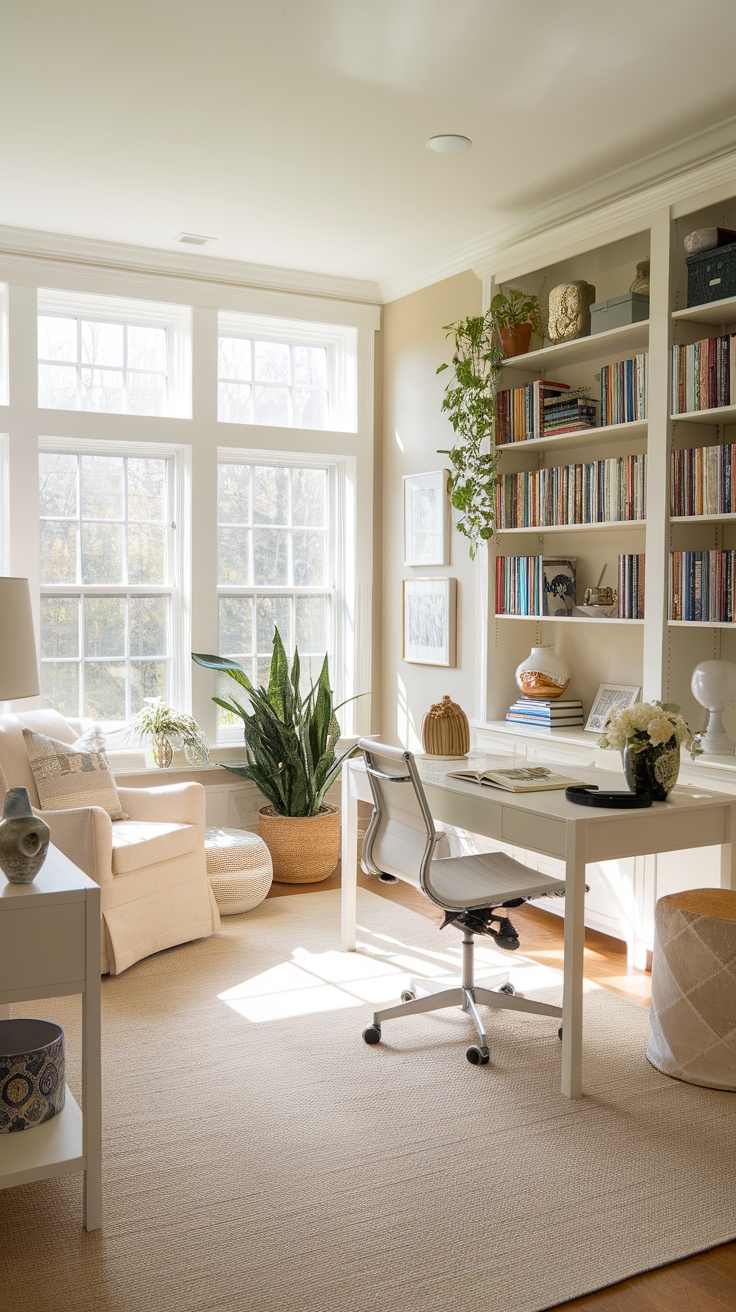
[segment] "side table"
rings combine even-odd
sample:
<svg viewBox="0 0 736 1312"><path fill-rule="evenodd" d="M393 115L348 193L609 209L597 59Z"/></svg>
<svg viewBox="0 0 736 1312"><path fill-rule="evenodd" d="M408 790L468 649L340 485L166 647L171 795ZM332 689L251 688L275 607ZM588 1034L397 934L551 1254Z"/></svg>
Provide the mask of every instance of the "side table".
<svg viewBox="0 0 736 1312"><path fill-rule="evenodd" d="M82 1109L67 1088L63 1112L46 1123L24 1131L0 1134L0 1189L84 1170L84 1227L91 1232L102 1224L100 1013L100 888L58 850L50 845L44 866L31 884L10 884L0 871L0 1015L8 1015L8 1004L80 993L82 997ZM49 1008L49 1019L53 1019L53 1007Z"/></svg>

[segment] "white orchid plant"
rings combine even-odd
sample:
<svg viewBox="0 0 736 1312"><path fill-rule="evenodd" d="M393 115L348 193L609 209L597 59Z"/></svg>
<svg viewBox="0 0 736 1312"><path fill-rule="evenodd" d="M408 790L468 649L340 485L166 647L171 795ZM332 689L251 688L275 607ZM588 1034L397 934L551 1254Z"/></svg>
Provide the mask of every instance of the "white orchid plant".
<svg viewBox="0 0 736 1312"><path fill-rule="evenodd" d="M651 703L640 702L627 709L613 710L608 716L603 734L598 740L598 745L605 749L621 750L627 747L637 752L647 749L674 745L687 747L693 758L702 753L700 735L692 733L687 723L680 714L680 708L677 704L655 701Z"/></svg>

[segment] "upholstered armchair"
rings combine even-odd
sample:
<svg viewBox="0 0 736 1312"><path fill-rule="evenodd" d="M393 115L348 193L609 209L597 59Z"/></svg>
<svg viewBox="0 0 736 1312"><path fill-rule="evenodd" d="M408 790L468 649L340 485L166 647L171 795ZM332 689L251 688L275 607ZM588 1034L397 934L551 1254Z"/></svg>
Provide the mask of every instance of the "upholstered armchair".
<svg viewBox="0 0 736 1312"><path fill-rule="evenodd" d="M8 787L26 786L33 807L51 828L51 842L101 887L102 973L118 974L134 963L160 950L211 935L219 926L219 914L206 874L204 845L205 829L205 791L198 783L176 784L146 789L118 789L124 819L112 820L105 808L95 805L56 810L42 809L23 733L23 727L71 746L83 731L80 721L68 720L55 711L32 711L0 718L0 803Z"/></svg>

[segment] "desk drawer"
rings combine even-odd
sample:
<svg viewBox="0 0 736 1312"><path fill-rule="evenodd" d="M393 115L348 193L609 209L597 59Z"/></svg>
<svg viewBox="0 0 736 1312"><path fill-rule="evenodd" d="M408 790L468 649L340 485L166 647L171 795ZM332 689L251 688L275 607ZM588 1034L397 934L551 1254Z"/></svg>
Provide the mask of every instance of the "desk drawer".
<svg viewBox="0 0 736 1312"><path fill-rule="evenodd" d="M548 817L504 807L502 835L504 841L545 854L565 858L565 849L566 827L564 821L552 819Z"/></svg>
<svg viewBox="0 0 736 1312"><path fill-rule="evenodd" d="M0 990L18 990L77 982L85 978L85 901L43 907L36 905L10 910L4 908L0 921Z"/></svg>

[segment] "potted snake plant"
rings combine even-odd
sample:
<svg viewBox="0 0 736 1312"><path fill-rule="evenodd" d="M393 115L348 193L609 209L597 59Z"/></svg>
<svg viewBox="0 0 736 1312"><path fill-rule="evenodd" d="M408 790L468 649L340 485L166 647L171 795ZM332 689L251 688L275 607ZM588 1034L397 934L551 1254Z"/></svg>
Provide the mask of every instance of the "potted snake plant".
<svg viewBox="0 0 736 1312"><path fill-rule="evenodd" d="M297 648L290 668L281 636L276 628L267 688L254 686L240 663L225 657L192 653L195 663L228 676L246 695L250 709L245 708L234 692L229 699L216 696L212 700L243 723L246 763L225 767L253 781L268 801L259 811L258 831L271 852L275 881L289 883L309 883L324 880L335 870L339 854L340 818L338 809L324 801L328 790L339 777L343 760L355 750L352 746L338 755L337 748L340 732L329 679L328 659L325 655L318 680L303 697L300 689L301 671Z"/></svg>

